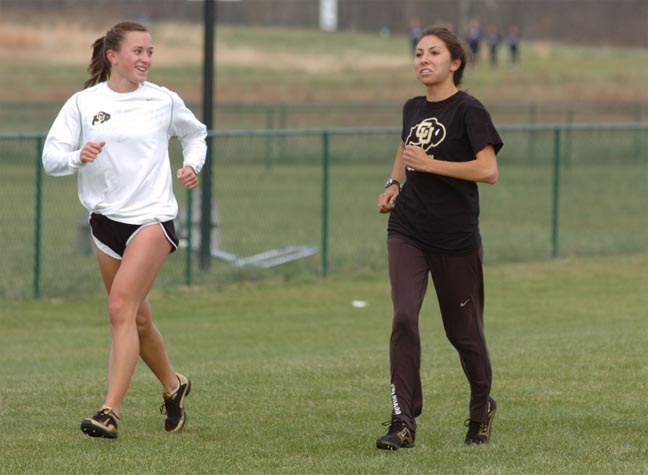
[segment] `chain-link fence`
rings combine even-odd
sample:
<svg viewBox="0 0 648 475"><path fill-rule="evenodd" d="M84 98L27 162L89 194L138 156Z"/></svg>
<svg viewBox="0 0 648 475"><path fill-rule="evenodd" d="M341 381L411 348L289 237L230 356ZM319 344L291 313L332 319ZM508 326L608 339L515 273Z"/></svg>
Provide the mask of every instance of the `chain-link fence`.
<svg viewBox="0 0 648 475"><path fill-rule="evenodd" d="M200 193L190 193L177 186L175 191L182 208L176 224L183 239L181 249L169 257L156 286L211 284L242 280L327 274L386 268L386 216L376 213L376 199L389 172L400 136L398 127L363 129L303 129L227 131L212 132L213 175L210 264L205 270L199 266L200 228ZM528 260L567 255L642 251L648 249L648 214L644 209L648 199L648 123L606 124L507 125L498 127L506 145L499 155L500 179L498 185L481 185L481 225L487 260ZM0 134L0 194L3 204L0 213L2 243L0 297L16 298L101 290L102 285L89 238L87 216L78 203L75 176L59 178L44 176L39 162L44 133ZM171 143L172 167L182 162L178 144Z"/></svg>

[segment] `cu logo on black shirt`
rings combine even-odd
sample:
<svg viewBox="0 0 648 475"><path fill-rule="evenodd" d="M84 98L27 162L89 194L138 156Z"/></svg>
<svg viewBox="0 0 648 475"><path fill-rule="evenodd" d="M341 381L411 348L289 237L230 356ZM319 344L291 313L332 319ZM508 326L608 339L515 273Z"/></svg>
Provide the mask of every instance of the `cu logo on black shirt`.
<svg viewBox="0 0 648 475"><path fill-rule="evenodd" d="M443 124L439 122L436 118L428 118L411 128L409 136L408 136L405 144L419 146L427 152L430 148L434 148L443 142L446 136L446 130Z"/></svg>
<svg viewBox="0 0 648 475"><path fill-rule="evenodd" d="M93 118L92 123L93 127L97 121L100 125L101 124L109 120L111 116L108 113L101 111L97 113L96 113Z"/></svg>

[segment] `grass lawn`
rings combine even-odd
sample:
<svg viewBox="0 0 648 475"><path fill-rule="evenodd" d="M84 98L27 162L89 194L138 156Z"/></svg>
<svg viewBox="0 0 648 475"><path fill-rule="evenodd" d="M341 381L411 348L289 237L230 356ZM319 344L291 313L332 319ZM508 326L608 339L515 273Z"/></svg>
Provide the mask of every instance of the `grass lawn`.
<svg viewBox="0 0 648 475"><path fill-rule="evenodd" d="M165 434L158 408L162 401L156 381L143 365L138 367L123 408L119 439L112 441L87 438L79 431L79 421L97 409L104 396L109 339L104 295L94 294L37 301L0 301L0 345L2 349L3 383L0 390L0 473L86 473L93 470L120 473L301 473L578 474L646 474L647 360L645 314L648 303L648 253L630 255L556 259L539 262L486 264L486 328L494 369L494 394L499 406L491 445L465 448L463 422L467 414L468 390L457 356L444 337L432 290L423 310L421 322L423 350L422 374L425 400L415 448L391 453L376 450L374 444L390 411L388 356L391 310L386 273L341 273L325 280L313 278L153 291L152 300L155 316L177 370L188 374L195 384L188 402L188 423L182 434ZM357 299L369 302L366 308L354 308L350 301Z"/></svg>

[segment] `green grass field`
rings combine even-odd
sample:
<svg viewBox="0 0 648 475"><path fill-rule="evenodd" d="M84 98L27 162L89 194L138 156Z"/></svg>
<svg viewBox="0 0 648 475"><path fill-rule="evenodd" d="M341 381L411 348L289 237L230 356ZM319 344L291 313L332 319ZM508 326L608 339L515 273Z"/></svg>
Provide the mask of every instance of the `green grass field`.
<svg viewBox="0 0 648 475"><path fill-rule="evenodd" d="M561 257L550 261L554 150L551 132L505 132L498 185L480 187L486 259L486 328L494 369L494 394L500 406L490 446L466 448L463 444L469 392L455 352L445 339L434 296L431 292L422 314L424 408L415 449L386 454L373 448L390 411L388 354L391 308L385 265L385 217L375 213L375 200L390 169L398 135L338 136L330 141L330 278L318 279L321 254L271 271L235 268L219 261L207 272L194 271L192 288L183 288L185 254L181 250L166 263L151 297L156 320L165 337L173 363L194 380L186 431L175 435L163 433L158 384L143 365L138 367L124 406L118 441L94 440L81 435L78 423L97 409L104 395L109 339L106 305L94 256L79 253L76 242L79 219L75 178L43 178L42 300L32 300L35 205L35 141L25 139L0 142L0 236L4 245L0 260L0 341L3 383L0 387L0 474L115 472L127 474L265 473L270 474L411 474L566 475L648 474L646 425L648 265L646 131L576 132L562 136L558 249ZM217 129L247 128L398 125L400 111L382 110L422 91L411 73L405 38L344 32L333 34L295 29L240 28L220 25L217 38L217 101L251 106L253 110L217 108ZM494 109L496 122L639 121L646 102L647 51L524 42L520 67L468 69L465 88ZM223 249L245 255L287 244L321 245L322 143L318 136L230 138L217 141L214 158L214 190L221 212ZM19 24L25 39L19 49L0 43L0 104L0 131L45 131L62 103L85 79L89 45L99 32L73 23L46 21L39 25ZM152 24L157 57L150 79L178 91L188 102L199 103L201 87L201 30L195 24ZM351 300L367 300L367 308L353 308ZM331 103L350 106L326 112ZM181 205L188 196L176 189ZM255 106L280 106L268 112ZM15 102L33 103L23 110Z"/></svg>
<svg viewBox="0 0 648 475"><path fill-rule="evenodd" d="M325 280L310 278L288 282L243 283L227 286L157 291L152 294L154 313L176 368L191 376L195 386L188 400L188 423L182 434L164 434L158 407L162 403L157 382L142 364L138 367L123 409L119 440L113 441L86 438L79 430L80 420L96 410L104 395L109 338L104 295L98 294L33 301L3 301L0 307L0 342L3 364L3 383L0 390L0 473L85 473L98 470L119 473L389 474L394 472L420 474L646 474L646 393L648 377L645 316L648 303L648 254L609 257L570 258L527 263L491 263L486 265L486 328L494 369L493 394L500 405L490 446L468 448L463 445L468 389L455 352L445 339L432 289L422 311L424 409L414 449L388 453L373 448L390 410L388 356L391 308L386 272L337 275ZM367 300L367 308L353 308L351 300Z"/></svg>

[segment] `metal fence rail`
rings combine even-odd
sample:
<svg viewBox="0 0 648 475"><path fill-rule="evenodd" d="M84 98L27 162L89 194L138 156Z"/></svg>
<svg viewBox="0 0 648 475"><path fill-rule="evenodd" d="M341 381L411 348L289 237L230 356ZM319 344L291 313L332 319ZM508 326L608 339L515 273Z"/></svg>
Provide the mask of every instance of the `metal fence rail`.
<svg viewBox="0 0 648 475"><path fill-rule="evenodd" d="M398 126L403 103L390 102L296 103L261 103L219 102L212 112L219 129L267 129L341 127L352 127L360 123L368 127ZM648 103L642 102L627 103L598 101L594 102L542 102L530 101L526 104L489 101L486 105L495 123L522 124L530 125L552 123L570 124L575 123L641 123L648 114ZM57 102L9 103L0 103L0 124L10 124L14 131L47 130L63 104ZM187 103L192 110L202 117L202 105L198 103Z"/></svg>
<svg viewBox="0 0 648 475"><path fill-rule="evenodd" d="M155 285L162 286L225 283L244 279L283 278L385 268L385 216L375 212L375 201L390 170L401 130L395 127L376 128L212 130L213 186L210 231L212 265L203 271L195 265L200 241L200 194L175 188L181 208L176 224L182 239L181 249L170 257ZM482 207L481 224L487 260L528 260L578 254L633 252L648 250L648 215L644 209L648 196L648 123L499 125L505 145L499 156L500 180L496 186L480 185ZM0 297L17 299L101 290L101 283L89 237L87 218L76 197L76 177L44 177L40 159L45 133L5 133L0 135L0 194L3 204L0 215L2 241ZM181 164L180 148L174 141L171 146L172 167Z"/></svg>

